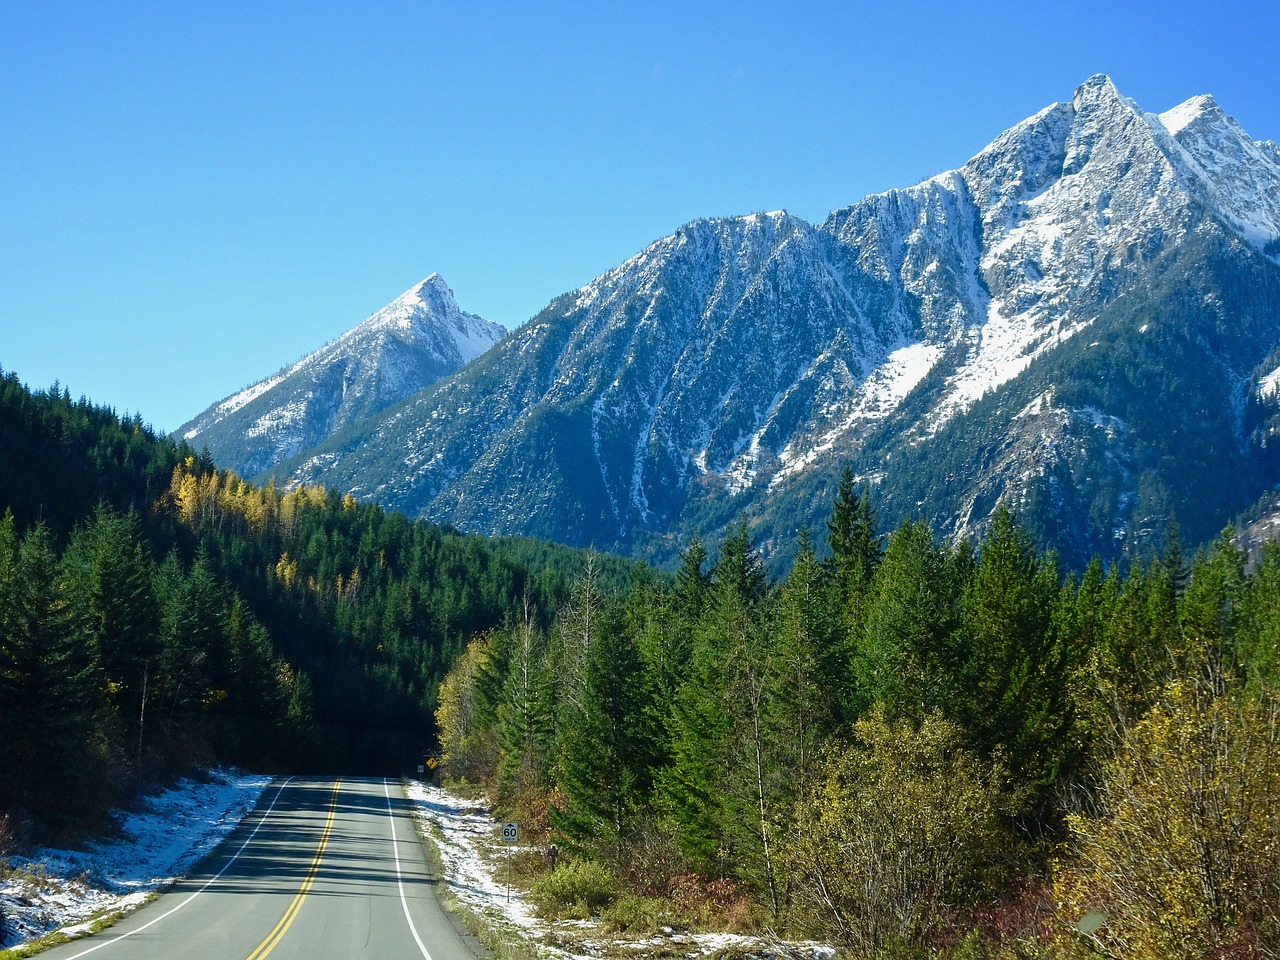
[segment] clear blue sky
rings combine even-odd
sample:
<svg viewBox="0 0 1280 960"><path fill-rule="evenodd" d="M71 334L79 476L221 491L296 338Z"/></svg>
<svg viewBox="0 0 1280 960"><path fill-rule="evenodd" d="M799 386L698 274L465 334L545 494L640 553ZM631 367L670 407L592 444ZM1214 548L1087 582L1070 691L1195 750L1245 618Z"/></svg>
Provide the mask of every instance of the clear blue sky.
<svg viewBox="0 0 1280 960"><path fill-rule="evenodd" d="M652 0L647 4L455 2L8 0L0 6L0 366L38 388L59 380L72 391L170 430L219 399L337 336L432 271L442 273L463 307L511 327L691 219L782 208L816 222L833 209L960 165L999 133L1102 71L1147 111L1162 111L1196 94L1211 93L1256 139L1280 139L1280 4L1257 2L862 2Z"/></svg>

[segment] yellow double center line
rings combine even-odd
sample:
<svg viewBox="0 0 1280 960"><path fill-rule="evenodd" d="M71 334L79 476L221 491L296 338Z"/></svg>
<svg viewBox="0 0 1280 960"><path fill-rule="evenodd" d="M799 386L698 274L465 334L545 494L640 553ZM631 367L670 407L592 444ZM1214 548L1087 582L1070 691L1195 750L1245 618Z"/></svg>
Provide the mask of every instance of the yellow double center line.
<svg viewBox="0 0 1280 960"><path fill-rule="evenodd" d="M336 814L336 807L341 780L337 779L334 784L328 813L318 846L306 876L298 892L283 916L268 936L250 955L248 960L261 960L271 952L284 936L294 920L302 904L313 885L331 833Z"/></svg>

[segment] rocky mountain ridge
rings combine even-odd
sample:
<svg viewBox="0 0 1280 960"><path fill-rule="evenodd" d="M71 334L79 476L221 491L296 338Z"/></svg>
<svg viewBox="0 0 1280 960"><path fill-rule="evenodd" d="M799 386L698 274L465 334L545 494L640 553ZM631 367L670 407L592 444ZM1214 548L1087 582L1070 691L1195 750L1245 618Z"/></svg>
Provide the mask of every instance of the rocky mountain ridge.
<svg viewBox="0 0 1280 960"><path fill-rule="evenodd" d="M886 524L917 514L953 536L978 531L1001 497L1014 503L1043 537L1061 539L1069 557L1133 550L1176 516L1192 536L1208 536L1275 482L1268 439L1273 412L1263 388L1280 364L1280 149L1252 139L1208 97L1196 97L1162 114L1145 113L1101 75L1001 135L960 169L835 210L819 227L782 212L690 223L582 288L557 299L490 353L390 410L357 422L277 467L281 478L322 482L407 512L490 533L525 534L668 559L695 533L712 539L728 520L746 516L766 544L783 552L802 526L818 528L839 469L847 460L872 490Z"/></svg>

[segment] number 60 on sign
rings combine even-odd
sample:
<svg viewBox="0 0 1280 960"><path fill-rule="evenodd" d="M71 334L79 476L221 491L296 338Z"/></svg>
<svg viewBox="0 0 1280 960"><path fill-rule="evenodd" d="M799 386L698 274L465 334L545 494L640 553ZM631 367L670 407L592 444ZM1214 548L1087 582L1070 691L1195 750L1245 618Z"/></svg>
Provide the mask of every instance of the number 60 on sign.
<svg viewBox="0 0 1280 960"><path fill-rule="evenodd" d="M506 843L514 843L518 841L519 837L519 826L517 822L505 822L502 826L502 841Z"/></svg>

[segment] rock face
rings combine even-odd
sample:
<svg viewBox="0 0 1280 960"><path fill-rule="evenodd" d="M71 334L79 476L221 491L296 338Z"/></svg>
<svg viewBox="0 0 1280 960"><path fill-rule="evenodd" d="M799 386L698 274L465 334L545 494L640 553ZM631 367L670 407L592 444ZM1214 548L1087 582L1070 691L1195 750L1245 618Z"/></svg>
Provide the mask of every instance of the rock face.
<svg viewBox="0 0 1280 960"><path fill-rule="evenodd" d="M846 461L869 485L883 525L919 515L952 536L978 532L1003 497L1033 529L1072 560L1142 549L1160 539L1174 515L1191 542L1210 537L1280 479L1272 433L1280 371L1280 148L1253 140L1208 97L1197 97L1163 114L1145 114L1101 75L1002 135L960 169L837 210L819 227L782 212L690 223L577 291L562 296L484 356L388 412L365 417L323 444L292 443L281 477L324 483L406 512L481 532L529 535L668 559L695 533L712 540L734 518L747 517L765 546L783 554L803 525L821 532L838 472Z"/></svg>
<svg viewBox="0 0 1280 960"><path fill-rule="evenodd" d="M196 448L207 447L217 464L248 477L256 476L301 451L312 448L349 424L367 419L455 371L497 343L507 333L503 327L461 311L445 281L435 273L343 335L276 374L217 403L175 432Z"/></svg>

